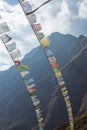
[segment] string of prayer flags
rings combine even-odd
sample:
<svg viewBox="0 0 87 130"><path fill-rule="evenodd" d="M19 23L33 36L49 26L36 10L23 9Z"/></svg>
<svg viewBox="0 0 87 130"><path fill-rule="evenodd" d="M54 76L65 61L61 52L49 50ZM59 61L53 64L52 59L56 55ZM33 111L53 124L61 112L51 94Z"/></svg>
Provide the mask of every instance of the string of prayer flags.
<svg viewBox="0 0 87 130"><path fill-rule="evenodd" d="M6 22L4 22L0 24L0 34L10 31L10 30Z"/></svg>
<svg viewBox="0 0 87 130"><path fill-rule="evenodd" d="M63 79L62 74L58 67L59 67L56 61L56 59L53 55L52 51L48 49L47 48L49 46L49 42L48 38L45 38L45 36L42 32L38 32L41 30L40 24L39 27L35 25L38 25L33 22L33 24L31 24L31 18L29 19L28 20L36 36L40 43L41 47L45 49L46 48L46 51L43 52L46 54L46 58L47 57L50 64L54 73L54 74L58 81L59 85L60 88L63 95L65 101L68 114L70 125L70 130L74 130L74 125L72 111L71 105L67 89L65 85L65 83ZM42 129L40 129L41 127L41 125L39 125L39 130L42 130L45 128L43 126ZM27 18L27 14L29 18L29 13L26 14L25 10L24 12ZM33 13L38 9L40 8L38 8L33 12L31 13ZM66 101L66 96L68 98ZM27 4L26 8L28 6Z"/></svg>
<svg viewBox="0 0 87 130"><path fill-rule="evenodd" d="M42 113L40 109L40 100L38 99L36 94L35 93L36 90L34 80L31 75L29 71L29 69L27 65L25 65L21 64L21 61L19 60L22 55L21 54L20 50L16 48L16 43L14 42L10 43L12 42L8 43L8 42L12 40L12 38L6 34L5 34L0 37L6 48L11 57L14 62L21 77L24 82L28 92L29 92L34 108L37 118L38 122L39 129L41 130L42 128L43 126L44 128L44 124L42 123L43 121ZM38 110L39 108L39 112Z"/></svg>
<svg viewBox="0 0 87 130"><path fill-rule="evenodd" d="M50 51L52 50L47 50L45 51L47 58L48 56L48 60L51 66L58 81L59 85L60 88L63 95L65 101L68 114L70 126L70 130L74 130L74 126L73 117L71 105L68 93L66 86L65 88L65 83L63 79L62 74L60 71L56 62L56 58L54 57L52 52Z"/></svg>

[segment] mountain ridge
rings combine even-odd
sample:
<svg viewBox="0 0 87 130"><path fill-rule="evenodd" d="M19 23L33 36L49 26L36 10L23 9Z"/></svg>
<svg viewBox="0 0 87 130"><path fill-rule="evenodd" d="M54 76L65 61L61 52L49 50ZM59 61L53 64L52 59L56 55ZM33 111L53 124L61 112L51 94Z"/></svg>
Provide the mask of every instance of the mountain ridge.
<svg viewBox="0 0 87 130"><path fill-rule="evenodd" d="M57 124L61 124L61 122L64 122L68 120L65 104L60 89L57 88L58 86L57 80L55 78L52 71L47 59L42 50L40 47L38 47L30 53L25 55L24 60L23 58L22 63L27 65L29 66L29 70L33 77L36 85L37 90L37 94L41 102L41 107L43 114L44 112L44 117L46 124L45 130L53 130ZM65 82L66 80L66 85L69 92L72 105L74 113L74 117L76 116L79 110L81 104L82 98L87 90L87 88L85 84L84 86L84 90L81 86L83 83L86 84L87 78L86 79L86 74L84 74L85 69L87 65L86 61L86 57L87 47L86 49L85 47L86 41L85 39L85 44L81 41L81 37L79 38L74 37L71 35L64 35L57 33L53 33L53 34L49 36L50 40L49 50L50 48L54 54L56 58L60 68L61 68L65 65L74 57L79 53L79 55L67 66L62 71ZM2 118L0 122L0 129L2 129L8 125L8 129L12 123L13 124L14 121L18 120L19 122L21 118L26 119L25 124L26 124L22 130L27 130L32 128L34 122L34 126L38 125L37 124L37 121L32 104L30 97L25 87L23 82L20 77L15 67L15 65L8 70L7 71L2 73L2 77L0 79L0 83L2 86L0 89L0 97L2 97L2 101L0 103L0 107L4 109L0 110L0 114ZM82 77L79 77L78 72L78 66L81 72L82 70ZM16 125L16 130L21 130L17 128L20 126L21 128L21 124L17 126ZM72 96L78 93L78 98L76 99L75 100L76 96ZM29 117L31 117L31 123L28 123ZM8 130L14 130L14 128L12 128ZM78 104L79 105L75 108L76 104ZM6 123L5 119L9 121ZM82 92L80 97L80 91ZM16 108L12 107L16 105ZM3 94L7 96L4 97ZM11 121L12 117L14 119ZM4 125L3 122L3 118L4 120ZM82 48L84 48L81 52ZM18 115L18 119L17 119L17 115ZM78 79L76 77L77 75ZM81 81L78 80L81 79ZM81 67L84 66L83 68Z"/></svg>

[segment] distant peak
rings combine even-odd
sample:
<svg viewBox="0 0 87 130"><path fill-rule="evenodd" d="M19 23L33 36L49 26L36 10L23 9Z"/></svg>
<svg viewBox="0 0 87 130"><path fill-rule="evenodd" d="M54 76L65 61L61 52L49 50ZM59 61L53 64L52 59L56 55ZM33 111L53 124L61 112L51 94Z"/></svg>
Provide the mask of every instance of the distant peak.
<svg viewBox="0 0 87 130"><path fill-rule="evenodd" d="M56 35L60 37L61 36L65 36L70 37L77 38L77 37L70 34L63 34L58 32L55 32L51 33L51 36L56 36Z"/></svg>
<svg viewBox="0 0 87 130"><path fill-rule="evenodd" d="M87 40L87 37L83 36L85 35L80 35L79 38L81 41Z"/></svg>

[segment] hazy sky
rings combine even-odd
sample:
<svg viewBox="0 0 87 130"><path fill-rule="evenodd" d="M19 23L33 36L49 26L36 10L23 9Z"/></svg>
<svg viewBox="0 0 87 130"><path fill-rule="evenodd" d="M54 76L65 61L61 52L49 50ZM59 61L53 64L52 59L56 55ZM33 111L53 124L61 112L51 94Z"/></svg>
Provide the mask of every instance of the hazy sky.
<svg viewBox="0 0 87 130"><path fill-rule="evenodd" d="M67 0L53 0L47 5L46 5L37 11L36 14L38 23L41 23L43 29L42 31L45 35L49 35L53 32L59 32L65 34L69 33L70 34L77 36L77 37L82 34L86 36L87 36L87 0L71 0L73 1ZM4 20L5 21L7 22L10 29L10 34L13 38L13 42L14 40L17 44L17 46L21 51L23 56L35 47L38 46L39 46L39 44L23 12L20 5L17 0L0 0L0 16L2 16L2 18L0 21L1 24ZM13 64L2 42L0 40L0 71L3 70L4 70ZM46 0L29 0L33 7L33 9Z"/></svg>

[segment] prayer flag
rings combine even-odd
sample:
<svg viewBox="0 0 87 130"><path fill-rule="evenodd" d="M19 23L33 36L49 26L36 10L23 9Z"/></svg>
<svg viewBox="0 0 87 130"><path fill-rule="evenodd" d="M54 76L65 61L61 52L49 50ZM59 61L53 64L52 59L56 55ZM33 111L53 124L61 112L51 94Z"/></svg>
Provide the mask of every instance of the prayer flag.
<svg viewBox="0 0 87 130"><path fill-rule="evenodd" d="M46 38L42 38L40 41L42 48L47 48L49 45L49 40Z"/></svg>
<svg viewBox="0 0 87 130"><path fill-rule="evenodd" d="M36 22L36 15L34 14L29 14L31 15L27 15L27 18L31 26L32 25Z"/></svg>
<svg viewBox="0 0 87 130"><path fill-rule="evenodd" d="M0 37L4 44L10 41L12 38L10 37L6 34L5 34Z"/></svg>
<svg viewBox="0 0 87 130"><path fill-rule="evenodd" d="M21 4L21 5L25 13L25 14L31 12L32 10L32 8L29 2L30 1L27 1Z"/></svg>
<svg viewBox="0 0 87 130"><path fill-rule="evenodd" d="M9 52L10 52L16 49L16 43L14 42L10 44L7 44L6 47Z"/></svg>
<svg viewBox="0 0 87 130"><path fill-rule="evenodd" d="M29 78L31 79L28 79L24 81L26 85L28 85L32 83L33 82L34 82L33 78Z"/></svg>
<svg viewBox="0 0 87 130"><path fill-rule="evenodd" d="M28 88L28 92L30 93L34 93L36 90L33 86L32 88Z"/></svg>
<svg viewBox="0 0 87 130"><path fill-rule="evenodd" d="M24 71L27 71L28 70L28 66L24 65L21 65L16 68L20 71L22 71L20 73L23 77L24 75Z"/></svg>
<svg viewBox="0 0 87 130"><path fill-rule="evenodd" d="M36 35L39 41L46 36L42 33L36 33Z"/></svg>
<svg viewBox="0 0 87 130"><path fill-rule="evenodd" d="M17 58L18 58L22 56L19 50L18 49L10 53L11 57L15 60Z"/></svg>
<svg viewBox="0 0 87 130"><path fill-rule="evenodd" d="M61 72L57 72L59 73L55 73L55 76L58 78L62 76Z"/></svg>
<svg viewBox="0 0 87 130"><path fill-rule="evenodd" d="M35 84L30 84L32 85L27 85L27 89L30 88L36 87L35 86Z"/></svg>
<svg viewBox="0 0 87 130"><path fill-rule="evenodd" d="M9 31L9 28L6 22L4 22L0 24L0 34L4 33Z"/></svg>
<svg viewBox="0 0 87 130"><path fill-rule="evenodd" d="M37 101L33 101L34 106L37 106L40 102L38 99Z"/></svg>
<svg viewBox="0 0 87 130"><path fill-rule="evenodd" d="M51 63L51 65L53 69L58 67L59 66L55 63Z"/></svg>
<svg viewBox="0 0 87 130"><path fill-rule="evenodd" d="M34 32L38 32L42 29L40 24L33 24L32 27L34 31Z"/></svg>
<svg viewBox="0 0 87 130"><path fill-rule="evenodd" d="M46 50L45 52L48 57L53 56L53 54L51 50Z"/></svg>

